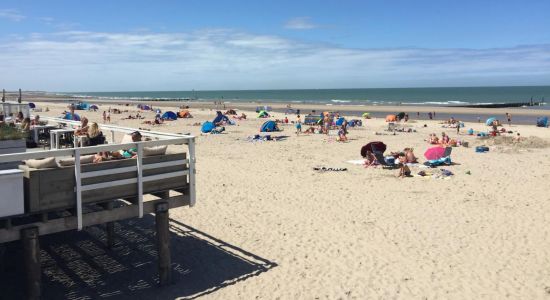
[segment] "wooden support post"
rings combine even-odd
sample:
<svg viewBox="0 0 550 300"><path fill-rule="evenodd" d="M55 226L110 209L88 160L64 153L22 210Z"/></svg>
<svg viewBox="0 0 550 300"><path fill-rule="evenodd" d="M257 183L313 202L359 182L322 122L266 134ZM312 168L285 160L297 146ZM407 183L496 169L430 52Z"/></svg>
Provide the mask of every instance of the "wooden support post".
<svg viewBox="0 0 550 300"><path fill-rule="evenodd" d="M5 227L6 229L10 229L12 228L12 224L11 219L5 219Z"/></svg>
<svg viewBox="0 0 550 300"><path fill-rule="evenodd" d="M21 235L23 247L24 268L26 279L26 285L27 299L39 299L41 292L41 279L40 256L39 236L38 227L29 227L21 230Z"/></svg>
<svg viewBox="0 0 550 300"><path fill-rule="evenodd" d="M159 272L159 277L160 285L163 286L171 283L172 279L171 266L170 241L169 220L169 206L167 202L160 202L155 205L156 223L157 249L158 250Z"/></svg>
<svg viewBox="0 0 550 300"><path fill-rule="evenodd" d="M107 246L110 250L114 247L115 243L115 222L107 222L106 225L106 230ZM105 204L105 209L110 210L112 210L114 206L114 202L110 201Z"/></svg>

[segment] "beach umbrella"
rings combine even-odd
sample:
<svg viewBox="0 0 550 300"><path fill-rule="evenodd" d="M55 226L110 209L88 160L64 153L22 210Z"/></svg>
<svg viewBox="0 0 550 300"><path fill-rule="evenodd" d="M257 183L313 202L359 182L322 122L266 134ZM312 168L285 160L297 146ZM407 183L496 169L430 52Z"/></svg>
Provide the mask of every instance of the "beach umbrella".
<svg viewBox="0 0 550 300"><path fill-rule="evenodd" d="M429 160L435 160L444 157L445 152L445 148L443 147L433 147L426 150L426 152L424 154L425 158Z"/></svg>
<svg viewBox="0 0 550 300"><path fill-rule="evenodd" d="M96 105L92 105L88 108L91 110L96 109L96 110L100 108Z"/></svg>
<svg viewBox="0 0 550 300"><path fill-rule="evenodd" d="M366 112L362 114L362 117L366 119L369 119L370 117L370 113Z"/></svg>
<svg viewBox="0 0 550 300"><path fill-rule="evenodd" d="M360 152L362 157L366 157L368 151L369 152L378 152L383 153L386 149L387 147L383 142L379 141L374 141L368 143L362 147Z"/></svg>
<svg viewBox="0 0 550 300"><path fill-rule="evenodd" d="M486 121L486 125L488 126L491 126L496 119L495 117L490 117L492 118L488 118Z"/></svg>
<svg viewBox="0 0 550 300"><path fill-rule="evenodd" d="M403 112L398 113L396 116L398 121L399 120L400 120L404 118L405 117L405 113Z"/></svg>
<svg viewBox="0 0 550 300"><path fill-rule="evenodd" d="M32 109L33 109L37 106L33 103L29 103L29 107Z"/></svg>

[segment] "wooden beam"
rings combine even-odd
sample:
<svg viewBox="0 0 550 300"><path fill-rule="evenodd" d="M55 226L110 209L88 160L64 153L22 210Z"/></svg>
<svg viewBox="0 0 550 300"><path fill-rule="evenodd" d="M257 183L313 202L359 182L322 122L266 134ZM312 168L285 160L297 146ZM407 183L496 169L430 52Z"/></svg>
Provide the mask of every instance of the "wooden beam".
<svg viewBox="0 0 550 300"><path fill-rule="evenodd" d="M34 226L21 229L21 236L23 247L24 270L26 282L26 299L40 299L41 289L41 277L40 258L39 235L38 227Z"/></svg>
<svg viewBox="0 0 550 300"><path fill-rule="evenodd" d="M50 220L46 223L38 222L18 226L14 226L10 229L0 229L0 243L4 243L21 239L20 230L30 226L38 226L40 236L70 230L77 229L77 219L74 215ZM111 211L106 210L87 213L83 214L82 221L84 227L116 221L133 218L138 216L138 205L128 205L116 208ZM170 209L189 205L189 195L182 195L164 199L159 199L143 202L144 214L155 213L155 203L162 201L167 201Z"/></svg>
<svg viewBox="0 0 550 300"><path fill-rule="evenodd" d="M159 277L159 282L161 286L164 286L170 284L172 280L171 267L170 239L169 222L169 211L168 202L162 201L155 204L155 210L156 230L158 259Z"/></svg>
<svg viewBox="0 0 550 300"><path fill-rule="evenodd" d="M106 225L106 243L108 248L111 249L114 247L115 243L115 222L107 222ZM114 206L114 205L113 201L108 201L110 202L105 203L104 208L108 210L108 211L112 211Z"/></svg>

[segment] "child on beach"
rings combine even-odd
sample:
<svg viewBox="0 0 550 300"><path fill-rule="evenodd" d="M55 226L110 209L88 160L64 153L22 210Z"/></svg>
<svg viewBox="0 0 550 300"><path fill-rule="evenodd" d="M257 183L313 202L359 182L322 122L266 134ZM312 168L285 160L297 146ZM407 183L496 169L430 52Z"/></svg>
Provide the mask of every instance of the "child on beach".
<svg viewBox="0 0 550 300"><path fill-rule="evenodd" d="M296 134L300 134L302 132L301 119L299 114L297 117L296 126L295 124L296 128Z"/></svg>
<svg viewBox="0 0 550 300"><path fill-rule="evenodd" d="M400 169L399 173L398 178L410 177L411 176L411 172L409 167L406 165L407 161L407 159L405 153L400 153L399 156L399 165Z"/></svg>
<svg viewBox="0 0 550 300"><path fill-rule="evenodd" d="M340 130L338 132L338 137L337 141L342 142L348 141L346 134L347 134L346 130L344 125L342 125Z"/></svg>

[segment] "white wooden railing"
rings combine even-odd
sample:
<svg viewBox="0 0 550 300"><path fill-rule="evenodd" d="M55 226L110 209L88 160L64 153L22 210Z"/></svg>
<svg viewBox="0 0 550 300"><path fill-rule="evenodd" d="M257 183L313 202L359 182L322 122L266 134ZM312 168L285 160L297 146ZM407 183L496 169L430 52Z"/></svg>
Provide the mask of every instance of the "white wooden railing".
<svg viewBox="0 0 550 300"><path fill-rule="evenodd" d="M140 131L141 135L159 139L150 141L136 142L121 144L108 144L81 148L41 151L0 155L0 163L52 157L59 157L74 156L75 160L75 166L74 164L76 184L75 190L76 196L78 231L82 229L82 192L92 190L135 183L138 185L138 195L139 217L143 217L143 183L149 181L181 176L188 175L189 192L190 206L194 206L196 200L195 177L195 137L190 135L182 135L158 132ZM160 163L143 165L143 147L162 146L163 145L187 145L188 149L188 159L170 162L170 165L189 165L187 170L172 172L144 177L143 170L150 168L156 168L166 166L167 163ZM80 159L81 155L112 151L131 148L137 148L136 166L132 167L89 172L82 173ZM133 171L137 171L137 178L119 180L103 183L87 185L82 185L82 179L94 176L117 174L123 171ZM102 125L99 127L116 132L129 133L137 131L136 129L109 125ZM74 125L81 124L78 122L54 118L42 117L42 119L50 121Z"/></svg>

